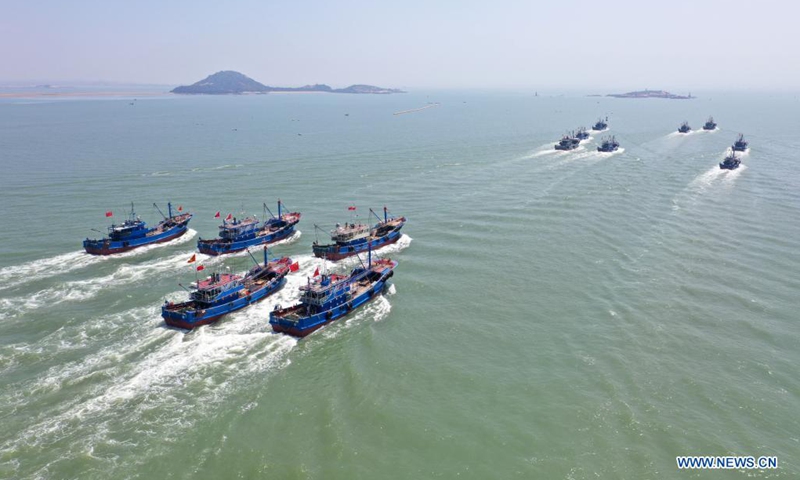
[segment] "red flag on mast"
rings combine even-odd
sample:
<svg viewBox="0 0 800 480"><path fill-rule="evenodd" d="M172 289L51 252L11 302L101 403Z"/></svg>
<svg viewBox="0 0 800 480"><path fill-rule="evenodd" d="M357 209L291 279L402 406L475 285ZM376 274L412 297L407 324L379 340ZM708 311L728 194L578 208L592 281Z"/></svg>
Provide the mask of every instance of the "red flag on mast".
<svg viewBox="0 0 800 480"><path fill-rule="evenodd" d="M197 271L201 271L204 270L204 266L203 265L199 265L196 267Z"/></svg>
<svg viewBox="0 0 800 480"><path fill-rule="evenodd" d="M220 216L220 211L218 211L214 216L214 218L219 218Z"/></svg>
<svg viewBox="0 0 800 480"><path fill-rule="evenodd" d="M350 211L355 211L356 209L356 207L354 206L349 206L348 209Z"/></svg>
<svg viewBox="0 0 800 480"><path fill-rule="evenodd" d="M299 264L298 262L294 262L294 263L290 265L290 270L291 272L295 272L299 270Z"/></svg>
<svg viewBox="0 0 800 480"><path fill-rule="evenodd" d="M232 219L232 215L230 212L227 217L226 216L225 220L228 221Z"/></svg>
<svg viewBox="0 0 800 480"><path fill-rule="evenodd" d="M196 260L196 254L193 254L191 258L189 259L187 263L194 263Z"/></svg>
<svg viewBox="0 0 800 480"><path fill-rule="evenodd" d="M106 211L105 216L107 217L111 217L113 216L113 212L111 211Z"/></svg>
<svg viewBox="0 0 800 480"><path fill-rule="evenodd" d="M178 211L181 212L182 210L182 206L179 205L178 207Z"/></svg>
<svg viewBox="0 0 800 480"><path fill-rule="evenodd" d="M314 273L313 277L319 276L319 267L317 267Z"/></svg>

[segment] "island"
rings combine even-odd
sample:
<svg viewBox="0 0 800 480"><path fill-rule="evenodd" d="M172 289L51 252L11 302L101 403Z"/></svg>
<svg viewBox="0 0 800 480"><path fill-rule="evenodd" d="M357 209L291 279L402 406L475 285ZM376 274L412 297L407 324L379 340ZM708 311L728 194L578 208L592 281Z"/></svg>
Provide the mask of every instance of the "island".
<svg viewBox="0 0 800 480"><path fill-rule="evenodd" d="M606 97L625 98L653 98L676 99L691 99L696 97L692 97L691 93L687 96L673 94L663 90L659 90L655 91L646 89L641 91L637 91L620 94L607 94Z"/></svg>
<svg viewBox="0 0 800 480"><path fill-rule="evenodd" d="M181 94L261 94L273 92L314 92L360 94L382 94L407 93L401 90L359 84L340 89L336 89L324 84L307 85L300 87L273 87L265 85L243 74L233 71L221 71L207 77L202 80L191 85L175 87L170 93Z"/></svg>

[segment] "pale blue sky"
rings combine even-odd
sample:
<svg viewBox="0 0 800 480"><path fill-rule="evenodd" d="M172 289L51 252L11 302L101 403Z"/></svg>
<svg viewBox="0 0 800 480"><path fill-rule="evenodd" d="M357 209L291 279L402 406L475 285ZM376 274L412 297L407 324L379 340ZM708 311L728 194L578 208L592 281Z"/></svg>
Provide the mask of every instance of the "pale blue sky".
<svg viewBox="0 0 800 480"><path fill-rule="evenodd" d="M338 87L360 82L390 87L479 88L667 88L680 91L709 88L800 88L800 34L797 27L800 3L792 1L686 1L656 2L607 0L538 3L533 1L406 1L392 2L349 0L315 1L150 1L17 1L1 0L0 12L0 81L51 80L99 80L142 83L189 84L219 70L237 70L267 85L290 86L322 82Z"/></svg>

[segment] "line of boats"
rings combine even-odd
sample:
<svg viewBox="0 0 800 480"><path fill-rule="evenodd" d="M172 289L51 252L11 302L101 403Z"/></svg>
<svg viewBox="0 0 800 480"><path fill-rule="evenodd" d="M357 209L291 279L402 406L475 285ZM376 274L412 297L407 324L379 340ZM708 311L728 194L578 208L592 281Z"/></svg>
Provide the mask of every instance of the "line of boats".
<svg viewBox="0 0 800 480"><path fill-rule="evenodd" d="M564 151L576 150L582 141L589 139L590 135L585 127L580 127L577 131L573 131L563 136L559 142L553 147L557 150ZM744 138L742 133L734 143L723 161L719 163L720 169L734 170L741 165L741 159L737 157L736 152L745 152L748 147L748 143ZM614 152L618 150L620 146L614 135L609 137L603 137L601 144L597 148L597 152ZM592 131L604 131L608 129L608 118L606 115L605 119L599 118L592 128ZM717 129L717 124L714 120L713 116L709 116L702 128L706 131L713 131ZM692 130L687 121L684 121L678 129L678 133L689 134Z"/></svg>
<svg viewBox="0 0 800 480"><path fill-rule="evenodd" d="M178 303L166 301L162 306L162 317L168 325L188 330L215 322L223 316L262 300L284 287L288 273L299 271L299 264L288 257L269 258L268 245L291 236L302 215L298 212L284 213L280 199L276 217L264 203L265 215L269 211L270 217L263 221L254 216L238 219L229 214L220 224L218 239L198 239L198 251L214 256L246 250L256 265L242 274L214 272L201 280L196 274L206 268L195 264L196 280L189 288L179 285L189 293L189 300ZM366 263L359 258L359 264L347 275L316 271L300 289L300 302L287 308L276 307L270 314L269 321L274 331L303 337L360 307L384 290L398 263L390 259L373 259L373 251L397 242L407 218L390 216L385 206L382 219L370 209L378 221L373 225L353 221L338 225L330 232L332 243L322 244L317 240L311 245L315 257L336 261L366 252ZM177 238L186 233L192 213L173 212L172 204L168 202L168 215L153 228L148 228L131 206L129 217L121 225L111 224L106 238L83 241L87 254L109 255ZM263 262L259 262L250 252L250 247L263 247ZM196 264L198 259L194 253L187 263ZM107 217L113 216L113 212L106 212Z"/></svg>
<svg viewBox="0 0 800 480"><path fill-rule="evenodd" d="M577 131L573 131L563 136L559 142L554 146L555 150L566 151L577 149L581 142L590 139L590 132L584 127L579 127ZM620 144L616 141L615 136L611 136L602 138L601 145L597 147L597 152L613 152L619 150ZM592 131L602 132L608 129L608 116L604 119L599 117L596 123L592 127Z"/></svg>

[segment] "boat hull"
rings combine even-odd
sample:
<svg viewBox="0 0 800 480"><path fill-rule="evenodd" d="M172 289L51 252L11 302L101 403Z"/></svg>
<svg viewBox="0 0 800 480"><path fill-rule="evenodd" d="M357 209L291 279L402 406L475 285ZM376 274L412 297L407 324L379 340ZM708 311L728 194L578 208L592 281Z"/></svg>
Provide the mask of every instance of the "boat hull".
<svg viewBox="0 0 800 480"><path fill-rule="evenodd" d="M386 246L397 242L402 234L399 227L386 235L372 240L356 244L340 245L316 245L312 246L314 255L319 258L324 258L332 261L336 261L368 251L371 245L371 250L376 250Z"/></svg>
<svg viewBox="0 0 800 480"><path fill-rule="evenodd" d="M361 307L374 297L383 292L387 286L388 279L393 275L393 269L388 269L379 280L375 281L369 289L346 303L337 306L329 310L313 315L301 318L295 322L292 322L284 319L272 312L269 321L274 331L301 338L307 336L315 331L336 320L345 316ZM300 307L298 306L292 307L282 312L291 311Z"/></svg>
<svg viewBox="0 0 800 480"><path fill-rule="evenodd" d="M721 163L719 165L720 169L727 170L734 170L740 167L740 163L736 162L738 163L729 164Z"/></svg>
<svg viewBox="0 0 800 480"><path fill-rule="evenodd" d="M249 239L229 242L218 239L210 240L198 240L198 250L202 253L214 256L239 252L253 246L266 245L282 240L293 234L295 229L293 224L287 227L271 234L259 236Z"/></svg>
<svg viewBox="0 0 800 480"><path fill-rule="evenodd" d="M97 240L84 240L83 245L87 253L94 255L109 255L121 253L129 251L139 247L170 241L184 235L188 230L188 221L156 235L147 236L129 240L115 241L109 239Z"/></svg>
<svg viewBox="0 0 800 480"><path fill-rule="evenodd" d="M181 304L174 305L166 304L162 306L162 317L167 325L188 330L215 322L225 315L232 313L262 300L281 289L285 285L286 281L285 276L278 281L269 283L260 289L252 292L245 297L240 297L230 302L224 304L201 310L193 309L188 309L184 311L179 310Z"/></svg>

